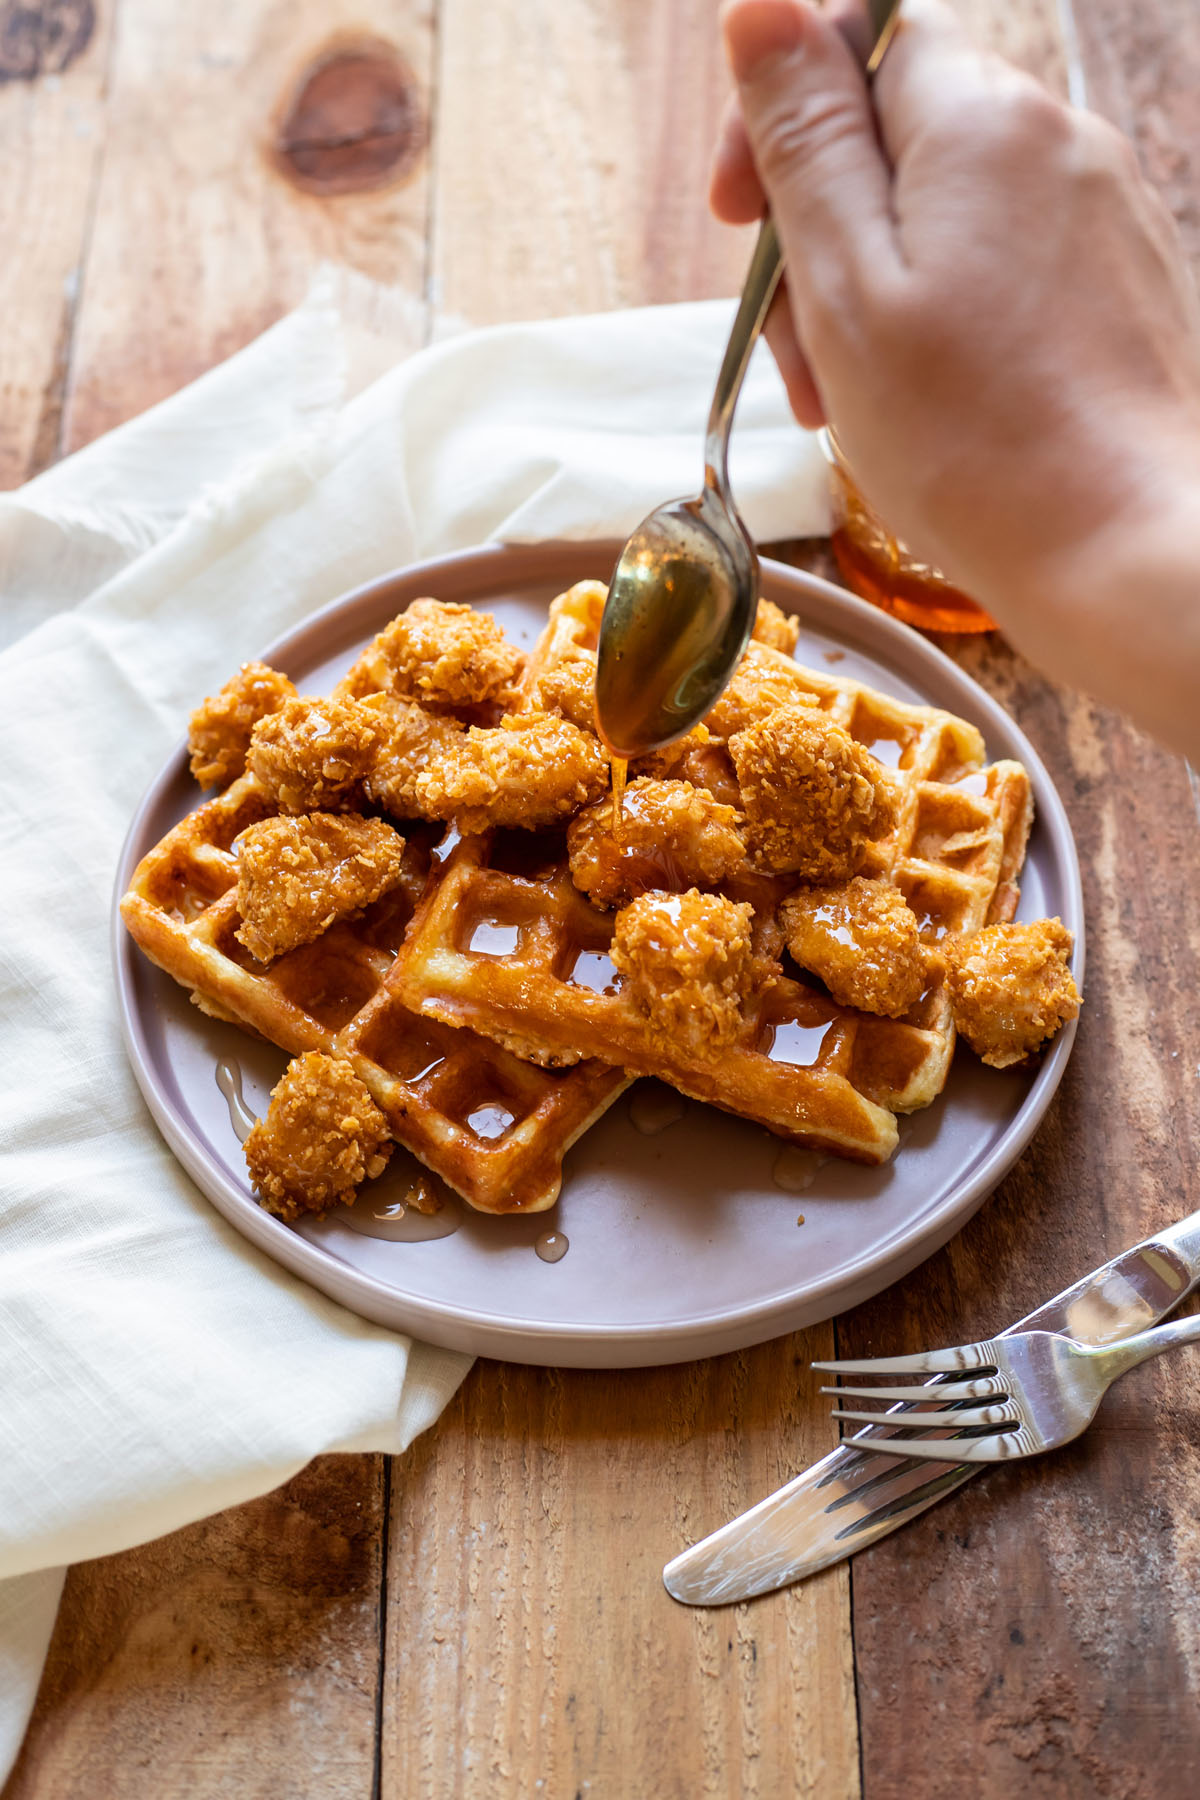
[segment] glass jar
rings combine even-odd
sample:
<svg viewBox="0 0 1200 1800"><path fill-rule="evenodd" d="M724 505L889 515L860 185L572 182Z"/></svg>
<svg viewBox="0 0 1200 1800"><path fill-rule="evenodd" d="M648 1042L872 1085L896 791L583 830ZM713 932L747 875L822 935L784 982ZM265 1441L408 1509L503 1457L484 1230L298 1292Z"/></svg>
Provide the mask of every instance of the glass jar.
<svg viewBox="0 0 1200 1800"><path fill-rule="evenodd" d="M994 620L975 602L949 582L937 568L916 558L890 533L858 489L832 428L821 430L820 442L829 467L832 509L832 549L844 582L857 594L917 628L943 632L980 632L995 629Z"/></svg>

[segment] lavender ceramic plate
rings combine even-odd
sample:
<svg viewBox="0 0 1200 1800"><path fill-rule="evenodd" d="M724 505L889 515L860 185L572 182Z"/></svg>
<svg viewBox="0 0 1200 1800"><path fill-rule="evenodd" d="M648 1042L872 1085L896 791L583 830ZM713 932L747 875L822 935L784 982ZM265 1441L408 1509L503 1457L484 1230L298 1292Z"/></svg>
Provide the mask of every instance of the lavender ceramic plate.
<svg viewBox="0 0 1200 1800"><path fill-rule="evenodd" d="M278 1262L369 1319L456 1349L533 1363L598 1367L662 1364L739 1348L829 1316L871 1296L943 1245L1019 1157L1046 1111L1070 1054L1074 1025L1063 1031L1033 1076L987 1071L963 1053L938 1103L901 1124L901 1145L891 1165L874 1170L786 1151L765 1130L639 1082L568 1155L562 1199L552 1213L506 1220L464 1212L451 1234L431 1241L399 1241L353 1228L346 1213L289 1228L263 1212L252 1198L217 1066L236 1058L251 1111L262 1112L284 1055L198 1013L178 986L150 965L127 937L114 910L114 952L127 1046L138 1081L167 1142L220 1212ZM763 591L803 620L798 659L820 668L823 661L896 695L953 709L982 728L990 757L1018 757L1031 771L1038 811L1023 880L1021 918L1058 914L1076 934L1076 975L1082 977L1083 923L1079 865L1062 805L1032 746L1003 711L938 650L882 613L817 578L766 561ZM607 576L617 553L613 545L562 544L526 549L487 547L403 570L332 604L264 654L307 691L326 691L365 641L411 599L427 593L486 606L516 642L532 644L551 598L576 579ZM197 801L182 745L149 791L132 824L117 876L119 897L139 857ZM570 1244L561 1261L544 1262L535 1247L547 1231ZM386 1203L377 1195L359 1202L369 1231L391 1229L372 1218Z"/></svg>

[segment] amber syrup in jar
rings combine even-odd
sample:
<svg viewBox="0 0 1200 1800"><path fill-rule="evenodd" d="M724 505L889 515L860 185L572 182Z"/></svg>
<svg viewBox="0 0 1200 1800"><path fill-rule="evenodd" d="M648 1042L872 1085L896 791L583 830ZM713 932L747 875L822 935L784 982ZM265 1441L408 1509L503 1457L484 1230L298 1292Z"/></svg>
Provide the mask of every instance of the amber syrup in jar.
<svg viewBox="0 0 1200 1800"><path fill-rule="evenodd" d="M826 428L820 439L829 465L833 519L831 545L842 579L853 592L907 623L923 630L958 633L976 633L995 629L995 623L979 604L949 582L936 568L915 558L886 528L856 486L833 432Z"/></svg>

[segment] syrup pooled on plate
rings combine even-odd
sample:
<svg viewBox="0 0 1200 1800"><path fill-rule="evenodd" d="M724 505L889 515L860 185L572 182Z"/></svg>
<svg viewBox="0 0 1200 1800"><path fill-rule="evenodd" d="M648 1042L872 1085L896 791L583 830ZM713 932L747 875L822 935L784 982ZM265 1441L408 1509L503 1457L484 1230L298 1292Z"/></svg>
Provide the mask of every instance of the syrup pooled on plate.
<svg viewBox="0 0 1200 1800"><path fill-rule="evenodd" d="M329 1215L361 1235L393 1242L416 1243L448 1238L462 1226L463 1202L451 1191L440 1192L422 1170L397 1157L397 1167L364 1189L354 1204Z"/></svg>
<svg viewBox="0 0 1200 1800"><path fill-rule="evenodd" d="M779 1152L775 1160L772 1172L775 1185L784 1191L793 1193L805 1191L811 1186L819 1169L829 1158L821 1153L802 1149L797 1146L785 1146Z"/></svg>
<svg viewBox="0 0 1200 1800"><path fill-rule="evenodd" d="M240 1143L244 1143L255 1122L255 1118L246 1104L242 1084L242 1072L240 1064L234 1057L218 1060L215 1072L216 1085L226 1100L228 1107L231 1126Z"/></svg>

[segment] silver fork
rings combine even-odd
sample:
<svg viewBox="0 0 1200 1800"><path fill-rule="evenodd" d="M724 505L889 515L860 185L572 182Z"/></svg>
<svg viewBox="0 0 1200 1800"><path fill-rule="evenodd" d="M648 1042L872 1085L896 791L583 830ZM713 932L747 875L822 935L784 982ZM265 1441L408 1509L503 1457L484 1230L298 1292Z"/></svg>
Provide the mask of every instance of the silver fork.
<svg viewBox="0 0 1200 1800"><path fill-rule="evenodd" d="M1200 1315L1170 1322L1105 1347L1092 1347L1054 1332L1032 1331L933 1352L879 1359L815 1362L814 1369L845 1375L941 1377L936 1386L824 1387L820 1391L839 1397L885 1401L938 1400L937 1410L908 1409L901 1415L906 1435L871 1439L872 1452L947 1462L997 1462L1037 1454L1069 1442L1086 1430L1109 1386L1131 1368L1175 1346L1200 1341ZM833 1418L877 1424L885 1417L881 1412L833 1409ZM950 1427L956 1435L923 1438L906 1434L924 1426L943 1435Z"/></svg>

